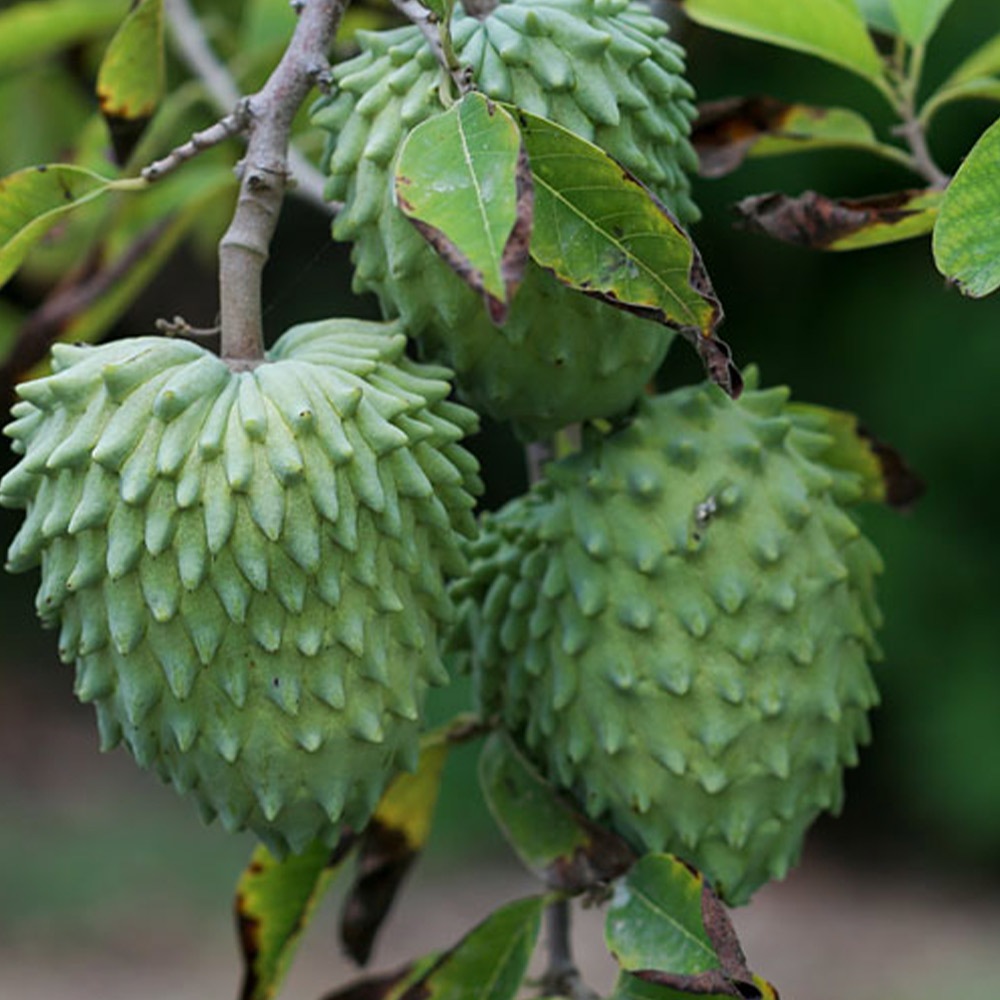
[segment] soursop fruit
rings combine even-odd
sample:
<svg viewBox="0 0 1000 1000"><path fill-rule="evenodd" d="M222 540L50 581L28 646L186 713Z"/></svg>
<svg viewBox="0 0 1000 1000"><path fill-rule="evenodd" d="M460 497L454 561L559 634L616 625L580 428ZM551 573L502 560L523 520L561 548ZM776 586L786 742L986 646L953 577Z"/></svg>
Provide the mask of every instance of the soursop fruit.
<svg viewBox="0 0 1000 1000"><path fill-rule="evenodd" d="M551 465L539 485L487 519L472 549L471 574L456 586L463 619L450 641L474 663L485 712L495 713L552 782L574 794L590 816L607 822L641 851L673 852L703 870L725 900L741 904L767 879L782 877L797 858L806 829L821 810L838 810L842 794L841 776L869 735L867 712L878 700L867 662L879 655L873 633L879 621L872 588L881 560L841 504L861 496L860 479L845 469L828 470L820 460L833 439L786 409L786 390L749 391L736 403L714 387L698 386L640 402L636 420L624 430L589 441L583 452Z"/></svg>
<svg viewBox="0 0 1000 1000"><path fill-rule="evenodd" d="M335 239L354 242L355 290L375 292L386 316L401 316L427 356L455 369L460 390L471 404L498 419L511 420L523 438L539 437L576 420L611 415L628 408L663 360L673 332L569 289L531 263L503 328L492 326L481 301L438 257L392 202L392 168L397 153L408 131L440 110L441 70L416 26L383 32L358 34L362 54L334 68L335 94L314 111L314 122L332 133L325 156L329 197L342 203L333 226ZM558 122L605 149L644 182L685 223L697 218L686 172L696 168L696 158L687 138L695 111L679 45L666 38L667 26L636 0L505 0L481 21L456 8L452 35L460 62L472 67L478 87L488 96Z"/></svg>
<svg viewBox="0 0 1000 1000"><path fill-rule="evenodd" d="M36 608L44 624L60 627L59 656L76 665L76 695L95 706L104 750L123 742L139 762L196 799L204 815L233 830L249 827L278 854L365 824L391 775L415 763L425 690L447 678L438 653L437 629L453 615L444 579L465 567L456 532L471 532L478 465L457 442L476 425L474 413L448 401L448 372L406 360L399 325L336 320L296 326L281 337L264 364L239 373L193 342L143 336L97 347L56 345L52 375L22 385L8 434L22 459L0 482L2 504L27 509L26 519L8 551L11 571L42 567Z"/></svg>

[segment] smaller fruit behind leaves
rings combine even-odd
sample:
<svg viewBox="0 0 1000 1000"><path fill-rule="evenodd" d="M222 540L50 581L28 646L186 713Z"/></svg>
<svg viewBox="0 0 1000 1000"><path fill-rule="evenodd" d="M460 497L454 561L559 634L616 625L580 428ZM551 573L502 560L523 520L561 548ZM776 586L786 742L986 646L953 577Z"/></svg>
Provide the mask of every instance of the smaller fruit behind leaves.
<svg viewBox="0 0 1000 1000"><path fill-rule="evenodd" d="M332 843L343 825L363 826L393 773L416 762L424 690L447 679L437 649L438 627L453 616L443 577L465 568L456 532L473 533L473 495L480 487L475 460L457 442L476 425L473 413L448 401L448 371L409 362L399 326L334 320L293 327L254 370L234 372L215 355L187 342L147 336L93 347L56 346L52 376L21 385L9 433L22 460L0 483L0 502L28 512L8 554L10 570L43 569L36 607L45 625L60 625L59 656L76 665L76 694L96 707L103 749L123 741L139 763L194 796L207 819L217 814L227 829L250 828L278 855L320 838Z"/></svg>
<svg viewBox="0 0 1000 1000"><path fill-rule="evenodd" d="M701 869L729 903L743 903L767 879L783 877L798 855L805 831L820 811L840 807L842 768L857 761L857 746L869 739L867 712L878 699L867 661L879 655L873 634L879 618L872 590L881 560L838 500L858 495L849 470L827 470L819 460L833 440L786 409L787 390L748 391L737 404L712 387L698 386L640 402L637 418L623 431L589 439L582 453L550 465L540 485L484 521L482 535L472 546L472 574L456 586L464 620L451 639L460 652L471 653L485 711L494 712L553 782L574 793L590 816L606 821L640 850L673 852Z"/></svg>
<svg viewBox="0 0 1000 1000"><path fill-rule="evenodd" d="M443 109L439 95L441 70L418 28L406 27L387 32L358 34L362 54L335 68L335 96L317 106L313 121L332 133L327 151L328 197L343 203L334 224L335 239L354 242L355 290L376 292L385 315L401 316L428 356L455 369L460 390L471 404L497 419L511 420L523 438L539 437L575 421L614 414L629 407L663 359L673 332L568 289L530 262L504 327L493 327L480 300L435 254L392 202L392 168L400 146L410 129ZM698 164L687 138L695 111L692 90L683 77L683 51L666 37L667 26L634 0L506 0L481 21L457 7L452 30L458 61L472 67L477 86L491 99L507 102L557 122L605 149L640 179L684 223L697 218L687 176Z"/></svg>

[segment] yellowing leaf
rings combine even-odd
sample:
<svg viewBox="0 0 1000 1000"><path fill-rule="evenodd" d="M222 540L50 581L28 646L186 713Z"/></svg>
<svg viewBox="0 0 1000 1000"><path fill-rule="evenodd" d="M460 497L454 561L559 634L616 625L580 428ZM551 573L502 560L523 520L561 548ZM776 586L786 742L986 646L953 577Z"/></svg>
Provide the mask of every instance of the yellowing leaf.
<svg viewBox="0 0 1000 1000"><path fill-rule="evenodd" d="M102 112L108 121L119 162L124 162L149 118L153 115L163 96L165 87L164 32L163 0L139 0L138 4L132 9L111 41L100 66L97 82L97 92Z"/></svg>
<svg viewBox="0 0 1000 1000"><path fill-rule="evenodd" d="M241 877L237 885L236 912L245 968L241 1000L268 1000L276 995L298 946L301 935L313 911L325 893L348 853L352 841L346 840L334 850L317 842L300 854L277 861L263 845L256 847L250 864Z"/></svg>

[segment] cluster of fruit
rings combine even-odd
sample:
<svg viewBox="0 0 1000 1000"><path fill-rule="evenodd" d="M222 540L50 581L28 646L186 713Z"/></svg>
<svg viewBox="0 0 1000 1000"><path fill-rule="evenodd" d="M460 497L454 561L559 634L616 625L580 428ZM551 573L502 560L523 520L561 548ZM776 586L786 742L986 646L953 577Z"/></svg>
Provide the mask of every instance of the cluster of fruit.
<svg viewBox="0 0 1000 1000"><path fill-rule="evenodd" d="M437 257L391 202L391 166L407 131L440 109L440 68L416 27L360 36L361 54L337 68L334 91L314 117L328 132L329 195L342 203L333 235L353 243L357 289L377 293L388 323L331 320L288 330L256 369L236 372L199 346L158 337L55 350L52 375L22 386L9 433L22 460L2 482L0 501L28 512L8 558L14 571L42 565L38 610L44 623L61 626L60 655L76 665L78 696L95 704L105 748L124 740L131 752L232 829L249 827L278 854L365 824L392 774L414 764L425 688L445 680L444 647L473 665L483 712L500 720L550 780L642 850L671 850L702 869L734 903L789 866L813 817L839 802L841 768L854 762L876 694L868 671L877 616L872 594L879 559L842 506L852 498L850 477L824 466L831 438L795 415L783 391L749 391L735 403L710 386L645 399L644 386L666 355L670 331L567 289L538 267L530 268L504 327L493 327L476 297ZM686 175L695 162L687 137L694 111L679 49L639 0L506 0L482 20L455 11L454 48L486 95L553 119L610 151L686 223L696 218ZM477 423L473 410L449 401L451 371L469 405L533 437L573 422L620 416L616 430L588 425L581 453L551 465L532 491L476 525L471 513L480 486L475 459L458 443ZM406 358L406 337L414 338L425 362Z"/></svg>

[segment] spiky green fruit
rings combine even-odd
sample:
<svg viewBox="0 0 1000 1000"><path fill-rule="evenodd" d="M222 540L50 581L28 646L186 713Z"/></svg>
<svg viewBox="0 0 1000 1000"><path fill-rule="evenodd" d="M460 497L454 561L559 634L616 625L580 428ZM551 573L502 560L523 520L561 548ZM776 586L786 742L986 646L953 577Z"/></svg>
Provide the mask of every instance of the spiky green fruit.
<svg viewBox="0 0 1000 1000"><path fill-rule="evenodd" d="M473 550L471 575L456 588L464 600L464 622L456 641L472 653L487 712L500 711L505 724L554 783L572 791L592 817L604 819L641 850L674 852L703 870L726 900L741 904L767 879L782 877L797 857L807 827L821 810L840 807L842 768L856 762L858 745L868 739L867 711L878 699L867 661L877 655L873 585L880 558L838 501L853 494L850 472L831 473L815 460L832 442L828 436L798 424L785 413L786 390L750 391L736 404L715 388L695 387L643 402L631 427L590 442L583 452L549 467L541 484L488 519Z"/></svg>
<svg viewBox="0 0 1000 1000"><path fill-rule="evenodd" d="M22 460L0 483L0 502L28 512L8 554L11 571L42 567L36 607L45 625L60 625L59 654L76 665L76 694L95 705L104 750L124 741L138 762L196 798L203 812L233 830L249 827L279 854L365 822L394 771L414 765L425 689L446 679L437 648L437 630L452 612L443 577L464 569L456 531L469 533L478 481L476 461L457 443L476 423L473 413L448 401L448 373L404 358L405 337L396 326L333 319L289 329L259 367L235 373L216 356L189 342L147 336L94 347L56 346L52 375L23 385L8 432Z"/></svg>
<svg viewBox="0 0 1000 1000"><path fill-rule="evenodd" d="M403 139L413 127L443 109L439 97L441 73L429 47L415 26L379 33L359 33L361 55L335 68L336 95L317 109L313 121L333 133L326 156L329 198L342 202L333 230L336 239L354 242L355 290L376 292L386 315L403 317L409 331L418 336L425 354L455 369L460 390L473 405L499 419L511 420L523 437L538 437L574 421L617 413L629 407L663 359L672 337L671 331L570 290L531 264L503 328L493 327L478 297L439 259L392 202L392 166ZM636 0L504 0L482 21L465 15L458 4L452 32L459 60L472 67L478 86L489 96L558 122L607 150L644 182L685 223L697 217L686 173L697 165L687 137L693 115L692 90L683 77L683 51L666 37L667 26Z"/></svg>

